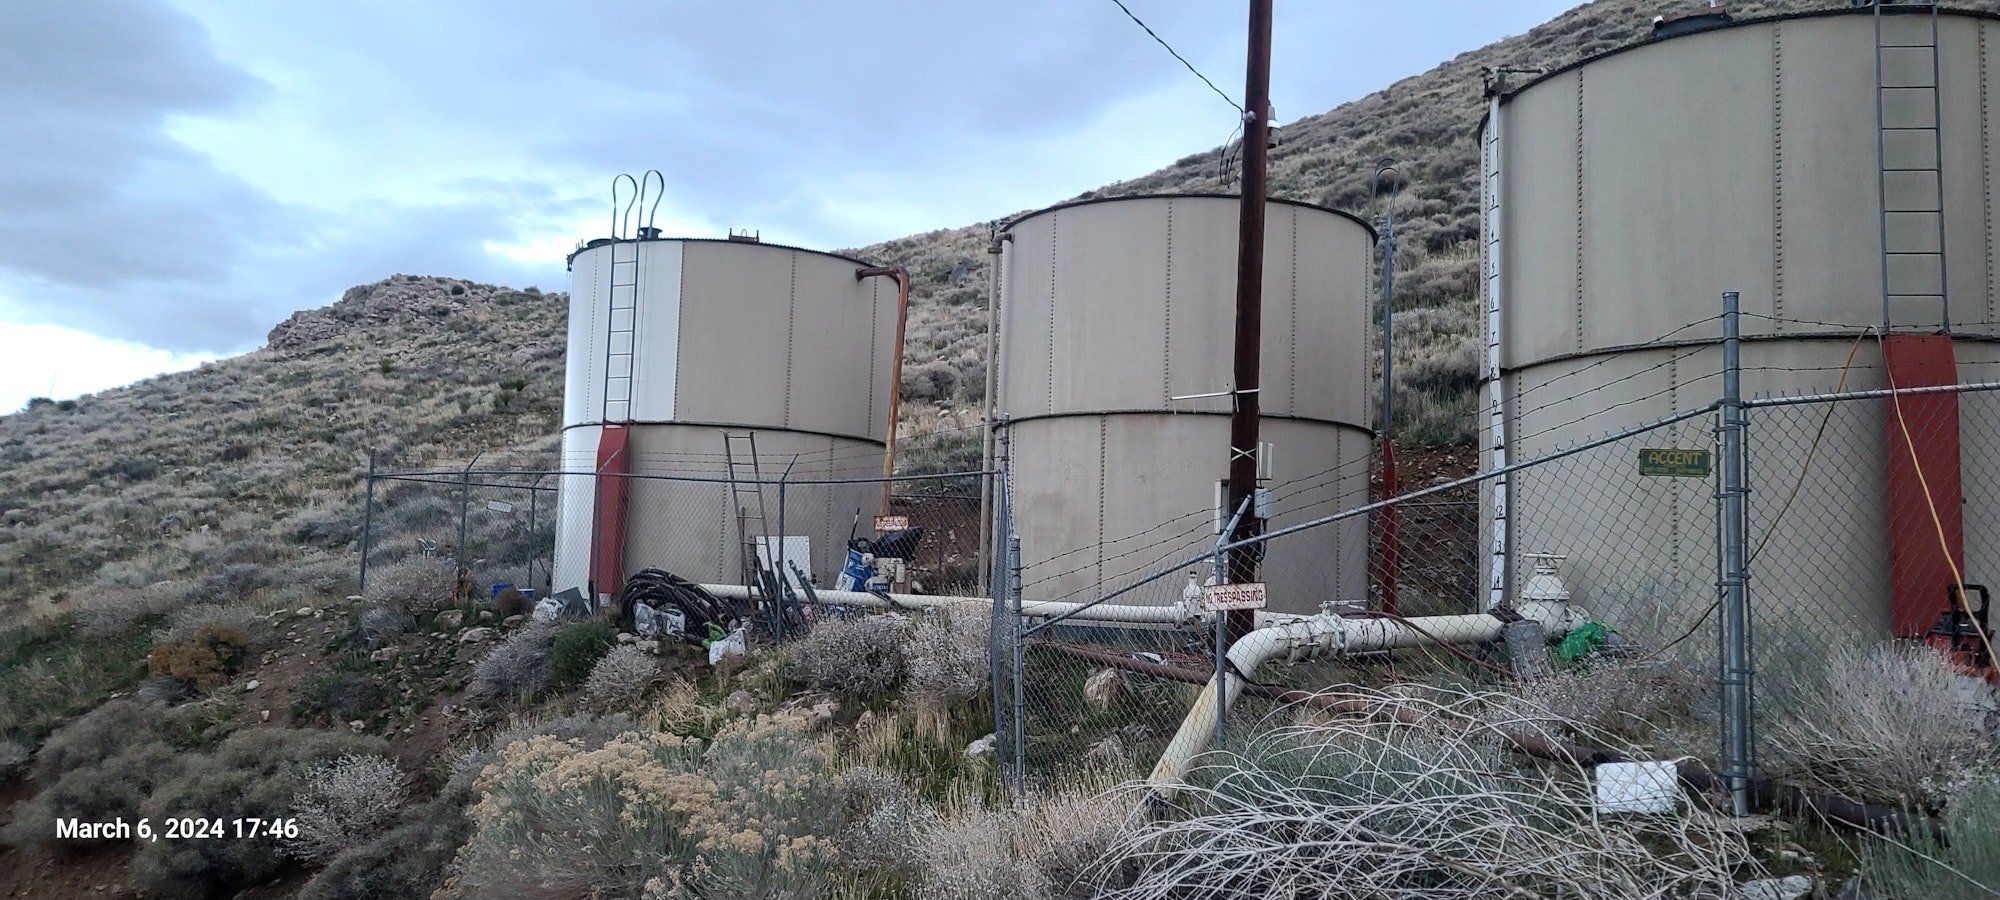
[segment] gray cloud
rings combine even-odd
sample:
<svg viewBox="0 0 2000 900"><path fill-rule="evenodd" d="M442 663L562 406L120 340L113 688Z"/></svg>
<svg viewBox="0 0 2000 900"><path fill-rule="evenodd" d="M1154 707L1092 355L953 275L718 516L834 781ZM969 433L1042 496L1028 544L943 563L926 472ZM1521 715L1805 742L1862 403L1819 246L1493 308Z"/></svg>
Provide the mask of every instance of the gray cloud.
<svg viewBox="0 0 2000 900"><path fill-rule="evenodd" d="M657 167L668 177L666 216L682 227L748 226L819 247L853 246L1050 202L1222 142L1232 114L1106 1L1022 0L1000 6L932 0L608 0L569 6L531 0L245 4L222 0L79 0L0 4L0 275L0 320L58 324L177 351L232 351L254 346L284 314L335 300L345 287L406 271L561 289L561 262L519 263L486 249L564 233L606 212L611 174ZM1281 4L1280 114L1293 95L1318 108L1494 36L1442 38L1400 62L1382 54L1388 42L1356 13L1376 3ZM1194 0L1127 0L1228 92L1240 89L1241 4ZM1135 137L1102 124L1145 97L1174 97L1158 131ZM1469 21L1511 5L1435 0L1433 20ZM206 126L184 144L168 131L188 120ZM1101 149L1091 169L1072 157ZM1529 25L1553 9L1518 14ZM1370 75L1354 59L1389 68Z"/></svg>
<svg viewBox="0 0 2000 900"><path fill-rule="evenodd" d="M129 325L129 312L143 313L153 285L212 283L227 278L247 248L282 241L287 211L165 136L163 130L171 115L224 111L260 90L257 81L216 61L200 25L150 0L89 0L71 4L21 3L0 5L0 139L8 148L8 164L0 168L0 267L11 295L43 299L30 304L46 322L94 325L102 334L178 347L215 346L209 340L161 341ZM169 321L166 333L198 335L205 327Z"/></svg>

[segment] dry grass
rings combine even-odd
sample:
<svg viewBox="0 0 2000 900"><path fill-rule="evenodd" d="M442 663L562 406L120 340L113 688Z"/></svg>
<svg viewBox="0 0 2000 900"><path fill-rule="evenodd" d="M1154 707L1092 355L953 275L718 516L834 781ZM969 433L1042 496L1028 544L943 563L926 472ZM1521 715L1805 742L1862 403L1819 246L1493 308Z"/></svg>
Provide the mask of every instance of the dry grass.
<svg viewBox="0 0 2000 900"><path fill-rule="evenodd" d="M966 604L954 608L937 610L923 616L910 630L904 644L904 655L907 662L908 684L905 694L948 707L980 699L986 695L990 680L989 637L991 612L976 605Z"/></svg>
<svg viewBox="0 0 2000 900"><path fill-rule="evenodd" d="M343 852L359 847L390 827L409 800L404 774L389 759L370 755L349 755L313 764L306 772L304 789L294 796L292 807L299 824L299 836L286 842L286 853L310 863L323 864Z"/></svg>
<svg viewBox="0 0 2000 900"><path fill-rule="evenodd" d="M1909 807L1934 807L1940 804L1939 790L1967 768L1994 761L2000 750L1983 730L1980 716L1962 706L1958 673L1929 647L1880 643L1853 643L1780 654L1762 654L1765 659L1782 659L1782 666L1767 663L1759 674L1760 737L1763 745L1762 764L1770 774L1813 784L1853 798Z"/></svg>
<svg viewBox="0 0 2000 900"><path fill-rule="evenodd" d="M1096 896L1090 873L1110 851L1139 832L1139 807L1130 794L1110 792L1110 782L1101 777L1080 775L1009 806L991 807L960 793L920 826L914 849L922 886L919 896L939 900L1048 900Z"/></svg>
<svg viewBox="0 0 2000 900"><path fill-rule="evenodd" d="M819 621L792 649L793 675L802 682L816 688L832 690L849 696L867 696L879 694L901 683L906 675L904 636L907 623L901 617L884 615L857 615L849 618L830 618Z"/></svg>
<svg viewBox="0 0 2000 900"><path fill-rule="evenodd" d="M1541 897L1553 885L1576 897L1665 898L1733 898L1737 881L1761 874L1740 834L1694 802L1657 817L1596 815L1590 773L1575 765L1525 763L1504 751L1506 733L1561 739L1583 727L1510 698L1459 692L1423 699L1355 689L1337 697L1364 708L1417 711L1416 724L1380 715L1326 715L1257 735L1238 753L1211 753L1200 760L1185 790L1161 819L1118 842L1092 872L1108 898L1188 898L1273 895L1438 898ZM1620 748L1609 735L1593 735L1594 742Z"/></svg>
<svg viewBox="0 0 2000 900"><path fill-rule="evenodd" d="M585 680L581 690L582 698L586 704L596 708L630 707L654 684L659 674L659 666L653 655L637 645L624 645L612 650L597 662Z"/></svg>

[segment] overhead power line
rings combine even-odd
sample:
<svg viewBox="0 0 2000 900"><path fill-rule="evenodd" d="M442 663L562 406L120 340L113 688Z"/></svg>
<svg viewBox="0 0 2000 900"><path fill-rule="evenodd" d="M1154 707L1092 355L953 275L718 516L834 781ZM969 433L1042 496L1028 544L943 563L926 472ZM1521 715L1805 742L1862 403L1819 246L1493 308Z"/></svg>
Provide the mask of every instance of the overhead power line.
<svg viewBox="0 0 2000 900"><path fill-rule="evenodd" d="M1141 28L1177 60L1227 103L1241 114L1245 112L1243 106L1235 101L1198 70L1185 58L1132 12L1122 0L1111 0L1130 19Z"/></svg>

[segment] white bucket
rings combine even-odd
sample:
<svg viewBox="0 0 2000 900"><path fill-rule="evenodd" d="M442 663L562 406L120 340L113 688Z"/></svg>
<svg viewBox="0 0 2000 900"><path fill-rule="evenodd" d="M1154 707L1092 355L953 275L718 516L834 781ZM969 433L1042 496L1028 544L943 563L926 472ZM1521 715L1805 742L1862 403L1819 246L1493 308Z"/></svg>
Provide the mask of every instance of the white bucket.
<svg viewBox="0 0 2000 900"><path fill-rule="evenodd" d="M1619 762L1602 764L1596 767L1596 806L1601 813L1626 813L1659 814L1672 812L1680 795L1675 764L1668 762Z"/></svg>

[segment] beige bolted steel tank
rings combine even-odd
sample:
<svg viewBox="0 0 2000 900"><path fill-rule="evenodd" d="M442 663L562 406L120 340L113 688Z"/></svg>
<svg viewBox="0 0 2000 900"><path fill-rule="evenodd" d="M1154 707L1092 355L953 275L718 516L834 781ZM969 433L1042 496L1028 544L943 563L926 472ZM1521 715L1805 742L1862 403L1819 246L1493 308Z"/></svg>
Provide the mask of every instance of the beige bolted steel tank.
<svg viewBox="0 0 2000 900"><path fill-rule="evenodd" d="M1005 226L997 398L1010 464L1013 524L1022 541L1023 582L1035 599L1086 598L1113 590L1214 545L1219 481L1227 476L1239 201L1230 196L1149 196L1070 203L1026 215ZM1280 527L1367 503L1371 457L1369 282L1372 230L1344 212L1273 199L1267 210L1261 386L1261 441L1270 445L1271 528ZM1272 609L1314 612L1323 601L1360 601L1367 597L1367 521L1360 518L1275 541L1263 566ZM1178 600L1183 578L1144 596L1158 603Z"/></svg>
<svg viewBox="0 0 2000 900"><path fill-rule="evenodd" d="M1540 76L1509 75L1492 98L1484 127L1483 301L1491 330L1502 430L1481 432L1485 463L1518 462L1627 427L1707 405L1721 394L1720 293L1740 291L1744 396L1773 396L1888 387L1878 343L1855 338L1871 326L1924 335L1950 329L1961 375L2000 361L1995 294L1994 172L2000 149L1988 124L2000 78L2000 19L1943 9L1935 18L1925 4L1748 19L1622 48ZM1868 421L1821 442L1751 427L1753 535L1760 540L1760 602L1795 604L1862 628L1886 628L1889 608L1885 403L1869 406ZM1606 503L1560 502L1583 494L1554 478L1511 478L1505 542L1487 528L1488 550L1507 556L1505 591L1512 597L1530 573L1522 552L1568 553L1563 578L1581 600L1666 589L1704 605L1713 598L1714 575L1688 563L1715 554L1712 484L1641 476L1634 464ZM1759 536L1755 517L1769 521L1810 452L1817 520ZM2000 532L1967 516L1967 568L2000 566ZM1962 446L1966 472L1995 463L2000 451L1967 428ZM1616 546L1597 539L1611 524L1645 522L1646 534ZM2000 500L2000 486L1967 479L1966 506ZM2000 412L1989 395L1966 396L1965 417ZM1835 571L1824 583L1780 580L1777 572Z"/></svg>
<svg viewBox="0 0 2000 900"><path fill-rule="evenodd" d="M756 487L728 485L730 456L739 479L758 471L768 480L789 468L794 481L881 476L898 316L898 291L890 279L856 277L869 263L825 253L746 240L650 239L592 241L573 256L562 443L563 465L553 589L582 588L614 578L605 560L616 555L623 574L655 566L697 582L739 582L743 578L741 509L754 503ZM809 574L828 585L836 577L856 515L865 525L879 510L881 485L869 483L788 489L785 531L810 538ZM776 532L775 490L766 489L764 522L750 524L751 533ZM748 459L749 441L738 438L725 449L725 434L755 434L756 465ZM598 496L623 486L618 511ZM689 480L599 475L602 470ZM618 585L597 584L599 594L616 592Z"/></svg>

